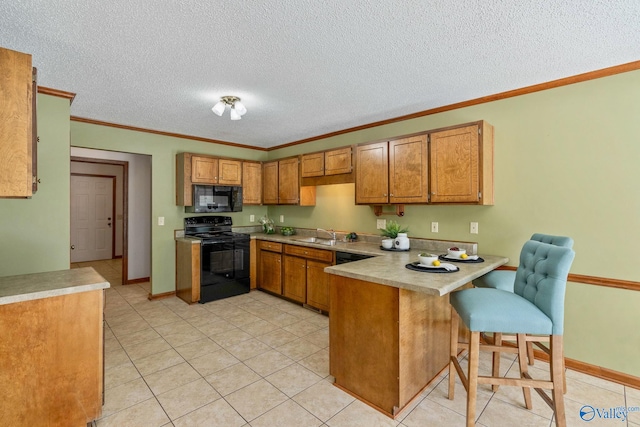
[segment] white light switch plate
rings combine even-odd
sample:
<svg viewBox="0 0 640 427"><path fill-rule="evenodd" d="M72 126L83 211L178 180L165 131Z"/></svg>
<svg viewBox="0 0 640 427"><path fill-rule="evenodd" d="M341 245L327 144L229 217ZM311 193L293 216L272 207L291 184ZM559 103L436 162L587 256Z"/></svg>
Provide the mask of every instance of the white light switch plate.
<svg viewBox="0 0 640 427"><path fill-rule="evenodd" d="M439 226L438 222L432 222L431 225L431 231L435 233L437 233L439 228Z"/></svg>
<svg viewBox="0 0 640 427"><path fill-rule="evenodd" d="M249 217L250 222L255 222L255 215L251 214L253 215L250 215L250 219Z"/></svg>
<svg viewBox="0 0 640 427"><path fill-rule="evenodd" d="M379 229L385 229L386 227L386 220L384 219L377 219L377 224L376 228Z"/></svg>
<svg viewBox="0 0 640 427"><path fill-rule="evenodd" d="M280 223L284 223L284 215L280 215Z"/></svg>
<svg viewBox="0 0 640 427"><path fill-rule="evenodd" d="M470 225L470 233L473 234L478 234L478 222L471 222Z"/></svg>
<svg viewBox="0 0 640 427"><path fill-rule="evenodd" d="M165 218L163 217L158 217L158 225L160 226L164 226L165 222Z"/></svg>

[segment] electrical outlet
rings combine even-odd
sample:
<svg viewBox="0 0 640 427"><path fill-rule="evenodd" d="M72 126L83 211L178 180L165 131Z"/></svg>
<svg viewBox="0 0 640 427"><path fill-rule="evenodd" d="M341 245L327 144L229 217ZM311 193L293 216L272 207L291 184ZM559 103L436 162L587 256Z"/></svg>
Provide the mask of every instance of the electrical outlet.
<svg viewBox="0 0 640 427"><path fill-rule="evenodd" d="M478 222L471 222L470 225L470 233L473 234L478 234Z"/></svg>
<svg viewBox="0 0 640 427"><path fill-rule="evenodd" d="M284 223L284 215L280 215L280 223Z"/></svg>
<svg viewBox="0 0 640 427"><path fill-rule="evenodd" d="M436 233L438 233L438 222L432 222L431 225L431 232Z"/></svg>
<svg viewBox="0 0 640 427"><path fill-rule="evenodd" d="M158 225L160 226L164 226L165 222L165 218L163 217L158 217Z"/></svg>
<svg viewBox="0 0 640 427"><path fill-rule="evenodd" d="M377 219L377 223L376 228L379 229L385 229L386 227L386 220L384 219Z"/></svg>
<svg viewBox="0 0 640 427"><path fill-rule="evenodd" d="M249 218L250 222L255 222L255 215L251 214Z"/></svg>

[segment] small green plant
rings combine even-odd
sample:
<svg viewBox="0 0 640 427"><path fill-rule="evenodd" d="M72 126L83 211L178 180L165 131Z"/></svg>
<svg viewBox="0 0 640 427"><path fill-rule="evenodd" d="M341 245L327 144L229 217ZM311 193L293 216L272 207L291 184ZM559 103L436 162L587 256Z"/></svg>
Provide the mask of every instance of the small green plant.
<svg viewBox="0 0 640 427"><path fill-rule="evenodd" d="M386 237L394 239L397 237L399 233L405 233L408 231L408 227L402 228L397 222L393 220L388 220L385 229L382 229L381 234Z"/></svg>

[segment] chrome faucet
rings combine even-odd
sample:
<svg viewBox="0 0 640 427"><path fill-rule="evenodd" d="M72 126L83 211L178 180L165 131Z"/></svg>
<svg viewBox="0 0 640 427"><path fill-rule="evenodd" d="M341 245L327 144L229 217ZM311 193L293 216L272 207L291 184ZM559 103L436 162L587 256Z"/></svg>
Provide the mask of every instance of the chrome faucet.
<svg viewBox="0 0 640 427"><path fill-rule="evenodd" d="M336 240L336 233L333 229L327 230L321 228L317 228L316 233L316 238L319 231L320 232L324 232L330 235L332 240Z"/></svg>

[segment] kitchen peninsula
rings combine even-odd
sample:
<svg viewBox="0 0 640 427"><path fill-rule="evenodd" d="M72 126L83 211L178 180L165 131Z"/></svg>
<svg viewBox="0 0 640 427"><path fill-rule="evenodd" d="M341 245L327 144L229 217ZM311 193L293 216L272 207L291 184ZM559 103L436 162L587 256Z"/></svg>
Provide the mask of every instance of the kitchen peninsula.
<svg viewBox="0 0 640 427"><path fill-rule="evenodd" d="M296 245L365 254L373 257L355 262L329 266L323 270L328 276L329 297L330 373L335 379L335 385L388 415L394 418L447 366L449 359L449 336L450 318L449 293L463 287L476 278L509 262L507 257L479 254L485 261L480 263L455 263L460 271L448 273L434 273L408 270L405 265L418 260L419 252L445 253L453 242L412 239L410 252L381 251L378 240L349 243L337 242L334 247L301 242L295 237L254 233L253 238L278 244ZM466 246L468 253L474 253L477 246L473 243L458 242L461 247Z"/></svg>
<svg viewBox="0 0 640 427"><path fill-rule="evenodd" d="M330 373L335 377L335 385L364 401L386 414L394 418L447 366L449 359L449 337L450 319L449 293L464 286L472 280L508 262L508 258L496 256L482 255L484 263L456 263L460 271L449 273L432 273L407 270L404 266L417 259L418 249L407 252L397 252L385 259L372 258L348 264L332 266L324 270L330 274L329 284L331 305L330 326Z"/></svg>
<svg viewBox="0 0 640 427"><path fill-rule="evenodd" d="M111 285L92 268L73 269L5 277L0 277L0 358L2 365L0 372L0 387L3 391L3 397L0 401L0 412L3 425L84 425L100 417L102 411L103 393L103 324L104 290Z"/></svg>

